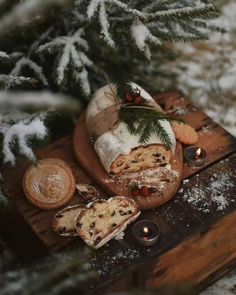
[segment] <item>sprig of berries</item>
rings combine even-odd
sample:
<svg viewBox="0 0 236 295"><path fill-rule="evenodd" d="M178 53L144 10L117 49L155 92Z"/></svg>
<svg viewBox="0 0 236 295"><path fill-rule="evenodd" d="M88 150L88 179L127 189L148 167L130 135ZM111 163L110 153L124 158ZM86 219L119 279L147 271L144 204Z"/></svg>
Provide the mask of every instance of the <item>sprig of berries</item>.
<svg viewBox="0 0 236 295"><path fill-rule="evenodd" d="M150 196L153 193L157 192L157 189L154 187L149 187L145 185L140 187L139 189L137 182L131 190L131 195L134 197L136 197L140 195L146 197Z"/></svg>
<svg viewBox="0 0 236 295"><path fill-rule="evenodd" d="M138 88L134 88L136 89L133 89L125 93L125 97L126 101L132 103L136 104L140 104L142 102L142 98L140 94L141 92Z"/></svg>

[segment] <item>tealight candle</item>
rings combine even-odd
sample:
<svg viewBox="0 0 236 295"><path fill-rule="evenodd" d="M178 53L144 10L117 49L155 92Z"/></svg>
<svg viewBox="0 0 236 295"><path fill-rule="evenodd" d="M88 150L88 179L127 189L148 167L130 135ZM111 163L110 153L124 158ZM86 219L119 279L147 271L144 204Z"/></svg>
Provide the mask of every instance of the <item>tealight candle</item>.
<svg viewBox="0 0 236 295"><path fill-rule="evenodd" d="M155 223L150 220L142 220L134 224L132 231L136 241L141 245L144 246L151 246L154 244L155 244L159 237L160 233L160 231L158 227Z"/></svg>
<svg viewBox="0 0 236 295"><path fill-rule="evenodd" d="M197 166L201 166L205 164L206 158L206 151L202 148L195 146L190 146L184 150L184 156L187 161L192 165Z"/></svg>

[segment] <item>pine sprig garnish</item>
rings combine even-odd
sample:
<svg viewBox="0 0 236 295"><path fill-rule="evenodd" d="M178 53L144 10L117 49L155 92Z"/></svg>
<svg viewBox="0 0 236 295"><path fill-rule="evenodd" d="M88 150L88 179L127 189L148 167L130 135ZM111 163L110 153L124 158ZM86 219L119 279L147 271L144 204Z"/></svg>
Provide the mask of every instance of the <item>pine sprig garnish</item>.
<svg viewBox="0 0 236 295"><path fill-rule="evenodd" d="M126 123L128 129L131 134L139 136L139 144L146 144L150 138L153 133L157 135L166 146L170 149L172 146L171 140L169 136L166 131L161 124L162 120L170 121L174 120L176 121L183 122L183 120L178 118L173 118L168 115L151 108L150 109L146 108L138 107L127 107L121 106L119 113L119 120Z"/></svg>

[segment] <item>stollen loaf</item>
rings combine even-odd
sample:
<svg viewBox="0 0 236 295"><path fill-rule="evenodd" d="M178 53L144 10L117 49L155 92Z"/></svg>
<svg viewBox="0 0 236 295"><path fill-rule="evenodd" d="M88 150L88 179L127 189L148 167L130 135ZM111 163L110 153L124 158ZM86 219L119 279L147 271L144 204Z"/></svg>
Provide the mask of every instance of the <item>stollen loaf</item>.
<svg viewBox="0 0 236 295"><path fill-rule="evenodd" d="M145 145L140 144L138 135L134 135L129 132L127 126L124 122L118 121L117 126L107 131L94 140L94 148L105 170L110 174L121 174L135 172L154 167L162 167L168 164L175 151L176 141L172 128L169 122L165 120L160 120L160 123L168 135L171 142L171 149L168 149L164 144L161 138L157 135L153 133L145 144ZM110 107L116 103L115 101L114 94L118 90L114 84L110 84L103 87L96 91L87 109L86 118L86 124L87 128L92 119L100 113L104 112ZM142 97L148 102L155 103L152 97L145 90L135 83L129 82L129 86L133 89L138 89ZM155 105L162 111L161 107L157 104ZM109 119L105 117L104 120Z"/></svg>

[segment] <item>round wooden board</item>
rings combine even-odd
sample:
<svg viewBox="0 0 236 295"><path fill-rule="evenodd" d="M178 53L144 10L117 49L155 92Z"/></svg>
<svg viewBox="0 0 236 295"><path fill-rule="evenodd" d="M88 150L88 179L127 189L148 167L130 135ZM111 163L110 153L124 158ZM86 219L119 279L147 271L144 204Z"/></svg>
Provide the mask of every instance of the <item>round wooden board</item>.
<svg viewBox="0 0 236 295"><path fill-rule="evenodd" d="M75 156L80 165L84 168L100 187L105 191L111 196L117 195L121 195L135 199L143 210L147 209L151 209L159 206L165 203L172 198L178 189L181 179L182 173L183 159L182 144L179 142L177 142L175 154L171 161L172 170L176 171L174 181L168 182L164 187L161 194L156 192L149 197L142 197L134 198L131 196L130 189L127 185L130 181L138 180L140 179L132 179L128 177L116 176L112 177L106 172L101 164L99 159L89 139L85 126L85 116L86 112L83 112L79 119L75 128L73 139L73 144Z"/></svg>

